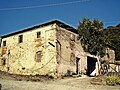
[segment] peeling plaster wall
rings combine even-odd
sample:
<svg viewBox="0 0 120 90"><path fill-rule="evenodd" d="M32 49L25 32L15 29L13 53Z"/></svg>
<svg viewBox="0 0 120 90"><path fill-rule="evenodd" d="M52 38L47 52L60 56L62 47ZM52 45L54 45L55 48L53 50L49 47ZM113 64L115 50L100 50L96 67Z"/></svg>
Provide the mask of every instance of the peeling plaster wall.
<svg viewBox="0 0 120 90"><path fill-rule="evenodd" d="M110 62L114 63L115 61L115 51L109 48L106 48L106 52L104 53L106 53L104 57L101 59L104 60L106 62ZM113 67L111 68L109 68L110 73L111 72L115 72L114 71L112 68L114 68L117 66L113 64L108 64L111 66L109 67Z"/></svg>
<svg viewBox="0 0 120 90"><path fill-rule="evenodd" d="M76 73L76 63L75 50L80 50L78 51L83 52L82 46L81 45L79 41L78 39L77 41L77 34L74 33L59 27L58 27L56 31L57 31L56 34L57 39L57 43L59 47L56 48L58 52L57 55L57 70L58 74L67 74ZM79 65L81 65L81 63L79 60ZM71 54L73 55L71 58ZM61 49L60 47L61 44Z"/></svg>
<svg viewBox="0 0 120 90"><path fill-rule="evenodd" d="M47 43L50 42L53 44L55 44L56 38L56 30L55 32L56 25L54 24L55 25L51 25L43 27L42 27L26 32L18 34L8 37L2 39L2 41L6 40L6 46L0 48L0 50L1 54L3 49L5 50L5 54L1 55L0 61L2 62L2 59L5 58L6 60L6 64L4 65L0 64L0 70L5 71L11 73L17 74L30 75L40 74L41 75L48 74L56 72L56 66L55 47L54 47ZM36 62L35 59L35 53L41 50L42 54L41 62ZM18 39L19 35L23 35L23 41L22 43L18 43ZM39 38L37 38L36 33L40 31L41 33L41 37ZM8 66L9 68L9 69L7 68ZM2 44L3 46L3 41ZM8 54L9 53L11 54Z"/></svg>
<svg viewBox="0 0 120 90"><path fill-rule="evenodd" d="M80 52L84 52L82 47L79 41L77 38L78 35L68 30L64 29L54 24L51 25L38 28L37 28L33 30L7 37L2 39L2 46L0 49L1 59L0 57L2 63L0 63L0 70L15 74L30 75L37 75L35 74L43 75L47 74L51 75L55 76L53 75L60 74L58 75L65 74L76 73L76 63L75 50L77 50ZM82 57L81 58L79 62L80 67L80 71L82 71L84 68L82 64L84 63L85 59L86 58ZM41 53L41 58L40 62L37 62L36 59L36 53L39 52ZM23 41L22 43L18 43L18 39L19 35L23 35ZM37 38L37 32L39 32L40 30L41 34L40 38ZM6 39L6 45L7 46L3 47L3 41L5 41ZM7 60L6 61L5 65L3 65L3 60Z"/></svg>
<svg viewBox="0 0 120 90"><path fill-rule="evenodd" d="M113 62L115 61L115 51L109 48L106 48L106 50L105 55L102 59L106 61Z"/></svg>

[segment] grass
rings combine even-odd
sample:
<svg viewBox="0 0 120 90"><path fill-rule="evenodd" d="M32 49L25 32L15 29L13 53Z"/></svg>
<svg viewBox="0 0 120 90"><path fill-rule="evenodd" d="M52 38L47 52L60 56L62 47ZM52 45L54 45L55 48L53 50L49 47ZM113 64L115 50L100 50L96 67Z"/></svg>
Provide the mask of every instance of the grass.
<svg viewBox="0 0 120 90"><path fill-rule="evenodd" d="M116 85L120 85L120 77L114 76L107 76L105 77L106 83L106 84L112 86Z"/></svg>

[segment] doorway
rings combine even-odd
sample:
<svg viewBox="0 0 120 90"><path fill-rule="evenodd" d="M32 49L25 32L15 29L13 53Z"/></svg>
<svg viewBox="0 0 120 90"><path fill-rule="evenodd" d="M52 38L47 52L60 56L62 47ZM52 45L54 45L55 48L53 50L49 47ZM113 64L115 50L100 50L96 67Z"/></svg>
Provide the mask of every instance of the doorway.
<svg viewBox="0 0 120 90"><path fill-rule="evenodd" d="M80 58L76 57L76 72L78 76L80 73L80 62L79 64Z"/></svg>
<svg viewBox="0 0 120 90"><path fill-rule="evenodd" d="M96 69L96 65L97 59L89 56L87 56L87 73L85 73L89 76L91 76L91 73Z"/></svg>

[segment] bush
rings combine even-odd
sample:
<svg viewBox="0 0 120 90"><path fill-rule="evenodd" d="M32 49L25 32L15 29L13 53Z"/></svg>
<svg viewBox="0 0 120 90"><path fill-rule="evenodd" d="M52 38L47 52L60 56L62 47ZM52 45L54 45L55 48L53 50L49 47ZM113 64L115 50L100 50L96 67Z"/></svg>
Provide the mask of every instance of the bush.
<svg viewBox="0 0 120 90"><path fill-rule="evenodd" d="M120 77L112 76L106 76L105 80L106 78L106 84L109 85L120 85Z"/></svg>

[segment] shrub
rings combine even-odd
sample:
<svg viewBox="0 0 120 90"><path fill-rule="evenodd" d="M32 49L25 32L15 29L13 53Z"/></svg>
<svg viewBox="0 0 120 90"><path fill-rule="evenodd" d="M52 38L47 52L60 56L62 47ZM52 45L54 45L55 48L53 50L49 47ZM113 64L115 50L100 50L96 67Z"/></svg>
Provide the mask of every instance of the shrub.
<svg viewBox="0 0 120 90"><path fill-rule="evenodd" d="M120 77L114 76L106 76L105 81L106 79L106 84L109 85L120 85Z"/></svg>

